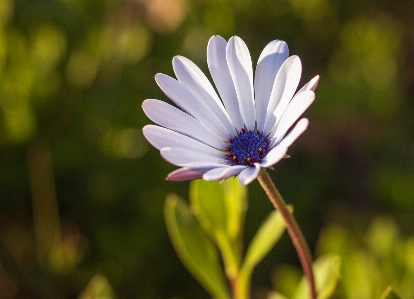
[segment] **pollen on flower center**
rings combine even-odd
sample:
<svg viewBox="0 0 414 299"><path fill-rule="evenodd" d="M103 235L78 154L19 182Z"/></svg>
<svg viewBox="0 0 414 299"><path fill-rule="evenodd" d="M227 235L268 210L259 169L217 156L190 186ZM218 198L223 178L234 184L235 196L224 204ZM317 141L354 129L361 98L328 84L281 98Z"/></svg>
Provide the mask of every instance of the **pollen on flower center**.
<svg viewBox="0 0 414 299"><path fill-rule="evenodd" d="M242 165L251 166L255 163L259 162L267 155L270 141L266 137L259 133L242 128L238 135L234 137L229 138L226 149L226 155L231 165Z"/></svg>

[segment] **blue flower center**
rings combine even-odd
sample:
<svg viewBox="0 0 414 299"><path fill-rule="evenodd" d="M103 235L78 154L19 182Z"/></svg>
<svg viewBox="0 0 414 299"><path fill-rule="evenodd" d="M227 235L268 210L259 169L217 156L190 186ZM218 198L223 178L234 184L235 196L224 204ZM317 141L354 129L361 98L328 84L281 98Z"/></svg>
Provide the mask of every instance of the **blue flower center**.
<svg viewBox="0 0 414 299"><path fill-rule="evenodd" d="M266 137L259 133L242 128L238 135L234 137L229 138L226 149L226 155L231 162L229 163L232 165L242 165L251 166L255 163L259 162L267 155L269 148L269 141Z"/></svg>

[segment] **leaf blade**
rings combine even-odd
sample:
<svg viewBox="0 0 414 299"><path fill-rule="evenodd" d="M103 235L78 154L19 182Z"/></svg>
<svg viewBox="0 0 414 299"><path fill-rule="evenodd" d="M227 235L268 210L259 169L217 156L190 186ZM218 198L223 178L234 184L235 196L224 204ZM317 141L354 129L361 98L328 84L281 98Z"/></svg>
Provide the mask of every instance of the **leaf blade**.
<svg viewBox="0 0 414 299"><path fill-rule="evenodd" d="M336 288L337 283L340 278L341 258L337 255L326 254L318 258L313 264L313 269L315 277L316 287L318 296L316 297L319 299L329 299L334 292ZM309 298L309 285L306 277L303 277L292 297L292 299L298 299Z"/></svg>
<svg viewBox="0 0 414 299"><path fill-rule="evenodd" d="M247 250L244 265L246 267L252 268L256 266L265 256L272 248L280 238L285 230L285 225L284 221L282 217L278 211L274 210L263 223L252 240Z"/></svg>
<svg viewBox="0 0 414 299"><path fill-rule="evenodd" d="M171 240L178 256L189 271L203 286L214 298L225 299L230 299L224 276L221 268L217 250L199 224L186 203L175 195L169 195L165 203L164 210L164 214L168 232Z"/></svg>

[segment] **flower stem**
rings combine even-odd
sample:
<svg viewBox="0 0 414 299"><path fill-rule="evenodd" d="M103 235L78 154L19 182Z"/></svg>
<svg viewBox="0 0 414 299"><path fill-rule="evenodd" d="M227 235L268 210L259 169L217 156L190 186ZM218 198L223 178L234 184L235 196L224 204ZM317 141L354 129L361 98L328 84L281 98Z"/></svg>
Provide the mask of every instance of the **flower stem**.
<svg viewBox="0 0 414 299"><path fill-rule="evenodd" d="M298 224L293 216L287 208L286 204L274 184L269 175L266 171L262 171L257 178L262 187L265 191L273 205L281 214L285 222L287 229L300 260L304 273L308 280L310 287L310 293L312 299L316 299L316 293L314 276L312 268L312 256L308 245Z"/></svg>

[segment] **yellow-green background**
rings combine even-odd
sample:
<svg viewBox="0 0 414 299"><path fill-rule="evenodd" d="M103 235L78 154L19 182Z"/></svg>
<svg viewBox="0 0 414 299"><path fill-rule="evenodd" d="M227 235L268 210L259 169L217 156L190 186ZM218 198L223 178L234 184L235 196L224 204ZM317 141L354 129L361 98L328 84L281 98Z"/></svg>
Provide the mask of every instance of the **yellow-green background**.
<svg viewBox="0 0 414 299"><path fill-rule="evenodd" d="M368 257L377 254L364 247L372 218L378 222L377 238L390 251L398 238L405 240L414 234L414 1L300 0L0 0L0 298L86 298L85 288L102 287L103 295L125 298L209 298L207 294L182 266L173 250L167 235L162 213L165 196L171 191L187 198L188 183L165 182L165 175L176 168L164 161L142 136L141 128L149 122L140 106L145 98L167 99L155 84L154 75L159 72L173 75L171 60L174 55L185 55L207 72L206 47L210 37L217 33L227 39L233 35L239 35L249 47L254 66L265 44L275 39L286 40L291 54L300 55L303 65L302 85L318 73L321 77L315 102L305 114L311 120L308 130L289 150L291 158L278 163L271 175L286 201L295 206L295 214L312 248L341 252L346 257L350 250L364 250ZM256 290L271 289L281 263L298 265L296 254L286 235L255 272L252 285ZM249 208L245 230L248 241L272 207L256 181L249 185ZM379 287L399 283L399 269ZM372 293L356 295L351 298L374 298ZM352 295L340 289L337 298ZM337 236L336 246L325 244ZM322 231L329 241L318 241ZM395 269L400 265L391 261L389 267ZM407 269L414 269L413 261ZM345 258L343 264L352 263Z"/></svg>

